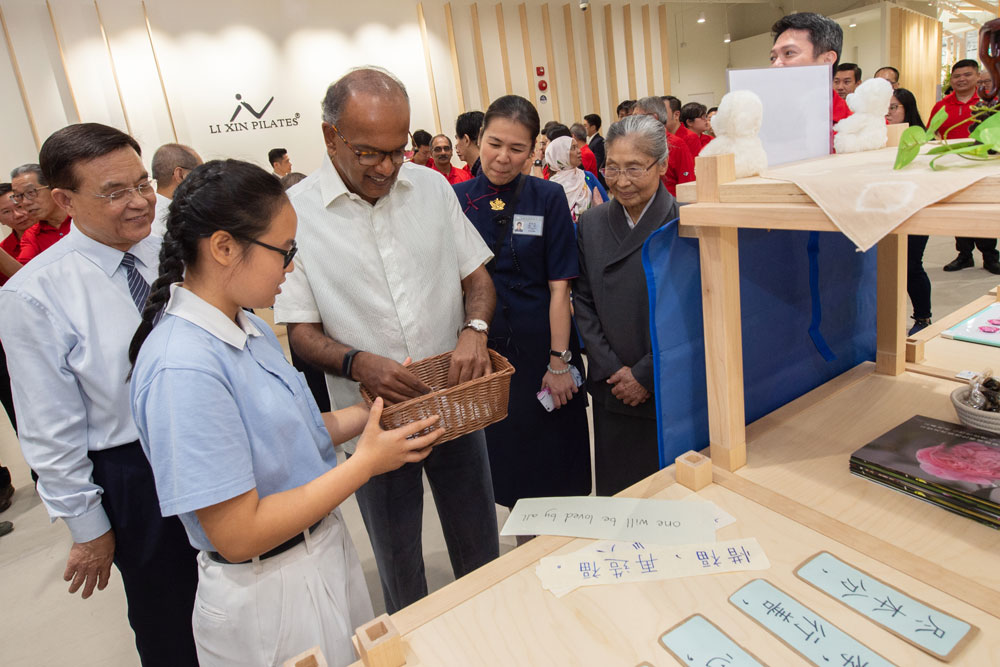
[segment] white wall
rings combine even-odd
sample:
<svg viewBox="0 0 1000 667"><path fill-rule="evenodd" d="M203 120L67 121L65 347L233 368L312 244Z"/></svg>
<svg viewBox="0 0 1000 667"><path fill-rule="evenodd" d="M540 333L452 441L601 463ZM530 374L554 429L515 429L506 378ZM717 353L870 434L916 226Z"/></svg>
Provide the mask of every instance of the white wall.
<svg viewBox="0 0 1000 667"><path fill-rule="evenodd" d="M411 127L438 131L432 103L437 100L441 130L453 135L454 119L461 110L481 109L480 82L475 62L470 0L450 2L461 74L455 77L446 29L444 0L423 1L436 97L431 93L415 1L409 0L341 1L311 0L145 0L163 82L161 86L141 4L135 0L97 0L111 50L109 57L93 0L51 0L55 30L43 0L0 0L24 81L26 98L41 139L69 122L96 121L131 130L142 145L148 161L157 145L176 140L192 145L206 158L234 156L265 164L267 149L281 145L289 150L295 170L309 172L318 166L324 154L319 127L319 104L327 85L351 68L369 63L385 67L401 78L411 94ZM664 93L661 50L669 51L671 92L681 98L715 103L725 91L725 71L758 50L757 42L722 43L723 32L739 33L736 16L754 11L769 20L778 10L766 4L730 8L728 25L722 4L613 0L590 5L599 107L594 109L585 17L574 0L569 4L576 60L569 61L563 1L524 0L533 63L547 68L546 80L557 89L558 108L550 88L548 104L538 104L537 76L527 77L517 0L502 2L512 92L535 100L543 122L555 118L568 123L576 120L569 76L577 74L580 115L597 111L608 124L619 101L633 96L628 86L627 58L635 61L635 97ZM23 100L16 83L6 44L0 50L0 108L7 132L0 146L0 170L38 158ZM495 2L477 2L486 71L485 94L489 101L507 92L502 69ZM237 107L236 94L258 111L272 96L274 100L263 120L291 119L290 126L227 133L225 125ZM616 87L609 89L604 7L611 6ZM648 6L653 86L647 84L642 6ZM625 52L624 5L630 5L633 49ZM542 6L548 6L553 59L547 59ZM669 28L661 36L658 7L666 7ZM244 108L235 120L250 122L254 120ZM56 40L60 36L66 63L64 70ZM706 24L695 23L700 11L706 12ZM826 0L827 5L845 5L844 0Z"/></svg>

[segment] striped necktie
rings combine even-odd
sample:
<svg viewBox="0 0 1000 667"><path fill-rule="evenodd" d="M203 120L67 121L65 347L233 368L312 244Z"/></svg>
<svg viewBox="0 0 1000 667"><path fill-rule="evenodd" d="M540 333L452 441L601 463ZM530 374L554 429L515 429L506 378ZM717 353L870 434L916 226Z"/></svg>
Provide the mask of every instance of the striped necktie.
<svg viewBox="0 0 1000 667"><path fill-rule="evenodd" d="M135 266L135 256L128 252L125 252L121 264L125 268L130 292L133 300L141 314L150 291L150 286L139 272Z"/></svg>

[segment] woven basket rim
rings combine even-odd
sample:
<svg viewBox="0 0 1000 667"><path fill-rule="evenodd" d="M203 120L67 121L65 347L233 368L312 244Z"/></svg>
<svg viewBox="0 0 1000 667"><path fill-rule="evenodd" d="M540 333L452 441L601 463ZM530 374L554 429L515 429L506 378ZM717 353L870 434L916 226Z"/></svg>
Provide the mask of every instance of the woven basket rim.
<svg viewBox="0 0 1000 667"><path fill-rule="evenodd" d="M504 376L513 374L515 370L512 364L504 357L494 350L488 349L489 354L494 370L486 375L453 386L441 389L398 403L384 407L382 415L386 417L412 406L421 401L427 401L450 393L487 383ZM367 403L373 402L377 396L361 383L362 395ZM424 363L451 356L452 350L441 354L431 356L413 363ZM500 370L496 370L498 360L502 366Z"/></svg>
<svg viewBox="0 0 1000 667"><path fill-rule="evenodd" d="M987 420L996 421L1000 426L1000 413L995 413L977 409L965 404L961 399L963 396L971 391L971 386L960 386L951 392L951 396L953 403L957 410L968 413Z"/></svg>

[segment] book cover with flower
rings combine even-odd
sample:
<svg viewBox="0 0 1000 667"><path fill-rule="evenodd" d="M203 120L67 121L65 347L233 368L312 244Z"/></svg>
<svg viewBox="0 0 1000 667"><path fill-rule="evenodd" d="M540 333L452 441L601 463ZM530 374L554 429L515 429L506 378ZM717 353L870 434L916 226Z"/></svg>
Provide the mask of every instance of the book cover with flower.
<svg viewBox="0 0 1000 667"><path fill-rule="evenodd" d="M974 519L995 524L1000 521L1000 436L924 416L915 416L856 451L851 457L851 472Z"/></svg>

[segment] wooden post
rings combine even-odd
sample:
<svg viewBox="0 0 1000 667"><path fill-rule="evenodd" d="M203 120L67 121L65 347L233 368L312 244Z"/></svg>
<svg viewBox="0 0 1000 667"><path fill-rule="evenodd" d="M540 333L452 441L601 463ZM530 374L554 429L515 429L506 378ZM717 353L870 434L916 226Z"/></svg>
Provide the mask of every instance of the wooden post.
<svg viewBox="0 0 1000 667"><path fill-rule="evenodd" d="M394 625L387 614L383 614L366 624L357 628L355 636L355 646L363 663L368 667L401 667L406 664L405 656L400 636Z"/></svg>
<svg viewBox="0 0 1000 667"><path fill-rule="evenodd" d="M906 331L905 327L907 243L907 234L890 234L879 241L877 249L877 338L876 372L888 375L900 375L905 370L906 356Z"/></svg>
<svg viewBox="0 0 1000 667"><path fill-rule="evenodd" d="M675 459L675 477L678 483L693 491L697 491L712 483L712 467L711 460L699 453L690 450Z"/></svg>
<svg viewBox="0 0 1000 667"><path fill-rule="evenodd" d="M711 461L728 471L735 471L746 464L746 438L744 404L738 241L738 229L726 227L698 228L700 250L706 366ZM716 202L720 200L719 186L735 179L734 155L728 155L696 158L697 192L699 202Z"/></svg>

